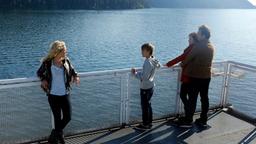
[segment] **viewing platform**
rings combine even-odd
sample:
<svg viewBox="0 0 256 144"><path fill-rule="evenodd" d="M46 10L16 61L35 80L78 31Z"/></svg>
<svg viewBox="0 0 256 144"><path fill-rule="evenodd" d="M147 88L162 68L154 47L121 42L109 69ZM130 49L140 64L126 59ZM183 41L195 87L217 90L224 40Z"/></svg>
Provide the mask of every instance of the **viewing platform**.
<svg viewBox="0 0 256 144"><path fill-rule="evenodd" d="M139 93L139 81L132 76L129 69L94 72L80 73L81 83L79 87L74 86L72 92L71 98L73 110L72 118L71 122L65 130L66 144L128 144L132 143L139 144L200 144L245 144L249 143L256 144L256 119L255 115L256 109L255 103L256 103L255 91L256 81L256 66L248 65L231 61L217 62L213 63L212 79L209 92L210 106L208 125L205 129L195 125L191 128L181 128L174 125L172 121L180 115L184 114L182 102L179 97L180 83L179 78L181 74L181 70L179 66L171 68L161 68L156 75L156 89L152 101L154 120L152 129L144 132L134 129L135 126L141 122L141 115ZM47 138L52 128L54 128L53 120L46 96L40 89L40 81L36 78L23 78L21 79L12 79L0 80L0 144L29 143L37 144L46 143ZM200 112L200 103L198 101L197 112ZM199 117L198 113L196 113L194 118Z"/></svg>

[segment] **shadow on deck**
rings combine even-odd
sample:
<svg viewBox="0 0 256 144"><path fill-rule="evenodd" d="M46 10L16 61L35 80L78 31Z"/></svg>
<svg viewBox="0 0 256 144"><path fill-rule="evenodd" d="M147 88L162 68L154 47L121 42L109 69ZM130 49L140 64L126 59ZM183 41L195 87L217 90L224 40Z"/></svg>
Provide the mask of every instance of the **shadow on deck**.
<svg viewBox="0 0 256 144"><path fill-rule="evenodd" d="M254 125L235 117L227 112L220 110L211 115L208 121L208 127L203 129L198 127L194 124L192 128L180 128L173 125L172 124L171 120L167 121L166 120L162 121L155 122L153 128L150 130L142 132L134 129L134 126L130 126L122 129L111 130L92 134L83 134L72 136L66 138L66 143L69 144L128 144L132 143L139 144L147 144L145 143L154 144L206 144L231 144L256 142L255 137L256 129ZM43 141L39 143L44 143Z"/></svg>

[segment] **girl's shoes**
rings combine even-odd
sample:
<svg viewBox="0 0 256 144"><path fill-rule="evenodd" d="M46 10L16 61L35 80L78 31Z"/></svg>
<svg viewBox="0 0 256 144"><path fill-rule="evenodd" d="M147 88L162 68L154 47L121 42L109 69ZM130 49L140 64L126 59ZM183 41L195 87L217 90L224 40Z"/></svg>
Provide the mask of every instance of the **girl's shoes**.
<svg viewBox="0 0 256 144"><path fill-rule="evenodd" d="M65 144L64 136L62 131L59 132L53 129L48 139L48 143L51 144L60 144L58 143L62 144Z"/></svg>
<svg viewBox="0 0 256 144"><path fill-rule="evenodd" d="M58 144L57 134L55 130L53 129L51 132L51 133L48 139L48 143L53 144Z"/></svg>

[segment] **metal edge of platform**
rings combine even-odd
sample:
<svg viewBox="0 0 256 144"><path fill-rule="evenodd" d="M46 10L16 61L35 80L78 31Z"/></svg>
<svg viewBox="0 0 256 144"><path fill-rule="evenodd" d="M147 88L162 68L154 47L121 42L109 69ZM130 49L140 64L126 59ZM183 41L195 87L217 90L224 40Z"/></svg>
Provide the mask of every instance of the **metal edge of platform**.
<svg viewBox="0 0 256 144"><path fill-rule="evenodd" d="M244 113L237 110L231 105L232 106L229 106L223 109L223 111L231 115L232 115L232 116L244 121L253 125L256 126L256 119Z"/></svg>
<svg viewBox="0 0 256 144"><path fill-rule="evenodd" d="M254 126L255 126L255 129L250 132L246 137L241 140L238 144L248 144L254 141L256 142L256 123L256 119L248 115L237 110L231 105L223 109L224 112L232 116L248 123Z"/></svg>

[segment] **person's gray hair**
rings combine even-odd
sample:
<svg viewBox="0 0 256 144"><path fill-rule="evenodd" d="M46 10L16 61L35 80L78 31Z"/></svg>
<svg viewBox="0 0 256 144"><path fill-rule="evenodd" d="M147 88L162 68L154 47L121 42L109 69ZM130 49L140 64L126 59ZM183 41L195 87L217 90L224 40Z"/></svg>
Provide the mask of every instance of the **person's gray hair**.
<svg viewBox="0 0 256 144"><path fill-rule="evenodd" d="M211 36L210 28L206 25L203 25L199 27L199 31L203 36L204 34L205 38L209 39Z"/></svg>

